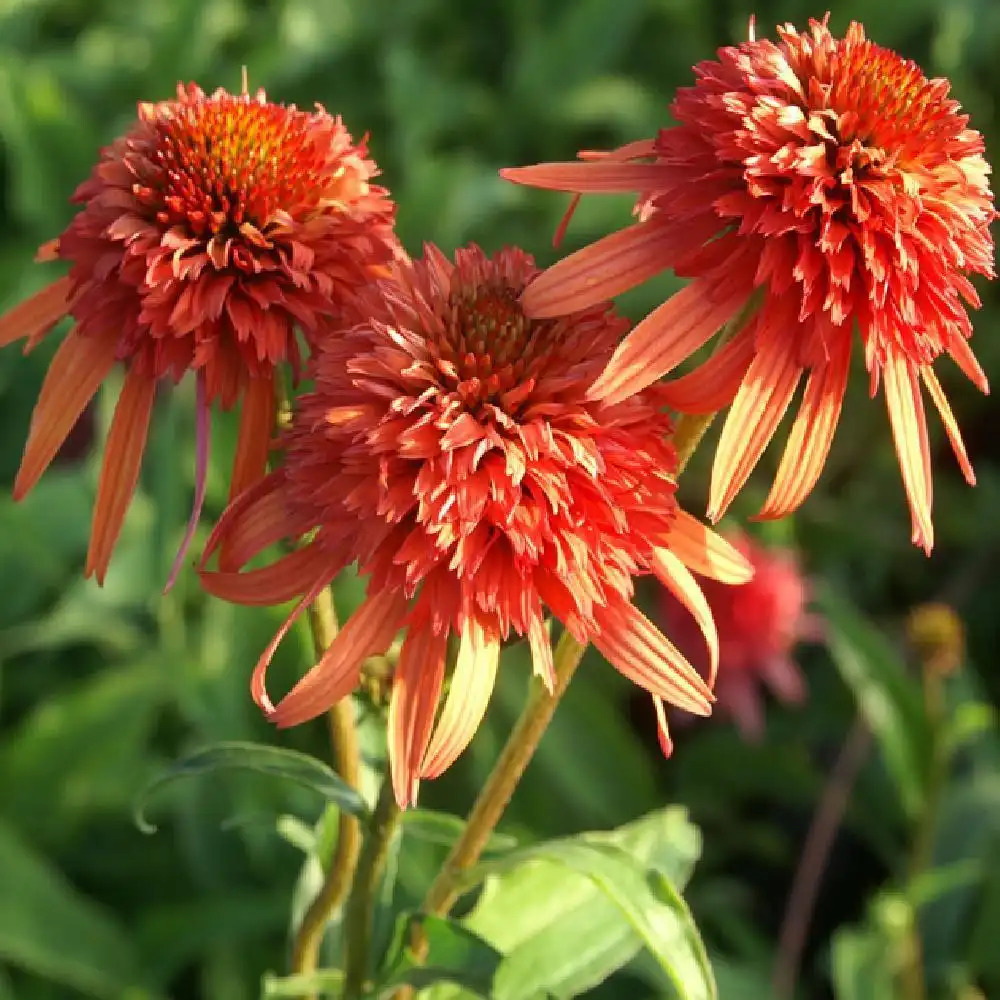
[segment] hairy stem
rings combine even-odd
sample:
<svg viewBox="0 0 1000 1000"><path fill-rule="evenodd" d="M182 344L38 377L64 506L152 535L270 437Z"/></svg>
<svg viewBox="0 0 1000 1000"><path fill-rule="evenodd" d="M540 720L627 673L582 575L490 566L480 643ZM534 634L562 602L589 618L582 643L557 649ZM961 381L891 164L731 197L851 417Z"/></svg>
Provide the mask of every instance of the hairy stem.
<svg viewBox="0 0 1000 1000"><path fill-rule="evenodd" d="M391 777L387 774L383 782L375 809L372 815L345 912L346 940L347 944L344 995L345 1000L358 1000L363 994L368 975L375 901L392 838L399 820L399 812L392 786Z"/></svg>
<svg viewBox="0 0 1000 1000"><path fill-rule="evenodd" d="M360 832L357 818L341 810L339 819L337 844L321 888L306 910L293 942L292 957L292 971L296 974L307 974L315 970L325 929L332 915L344 900L356 866L360 845ZM332 706L327 716L334 766L341 778L353 788L359 784L360 754L352 702L349 697ZM322 655L336 636L338 625L331 589L326 587L309 608L309 620L317 656Z"/></svg>

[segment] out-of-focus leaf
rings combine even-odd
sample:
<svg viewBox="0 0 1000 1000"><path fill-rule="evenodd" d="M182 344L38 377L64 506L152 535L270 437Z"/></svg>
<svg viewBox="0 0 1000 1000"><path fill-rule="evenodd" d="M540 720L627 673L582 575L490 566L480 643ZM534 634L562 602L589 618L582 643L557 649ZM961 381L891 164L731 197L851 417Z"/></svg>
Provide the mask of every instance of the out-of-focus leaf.
<svg viewBox="0 0 1000 1000"><path fill-rule="evenodd" d="M269 974L265 975L262 982L262 1000L279 1000L279 998L296 998L296 1000L308 995L316 994L324 996L341 996L344 982L344 973L340 970L321 970L308 974L279 977Z"/></svg>
<svg viewBox="0 0 1000 1000"><path fill-rule="evenodd" d="M871 931L850 928L839 931L834 937L832 951L832 968L836 1000L894 1000L895 996L893 971L887 963L888 956L884 942L879 935Z"/></svg>
<svg viewBox="0 0 1000 1000"><path fill-rule="evenodd" d="M818 603L827 622L827 642L832 656L845 682L854 693L860 711L878 740L901 802L908 816L917 816L923 801L928 764L930 734L919 687L906 673L900 658L879 630L830 588L823 588L818 596Z"/></svg>
<svg viewBox="0 0 1000 1000"><path fill-rule="evenodd" d="M419 989L444 981L455 984L474 995L488 998L493 996L493 984L501 959L500 953L481 937L453 920L421 914L405 914L400 917L383 965L376 977L374 996L387 998L400 986L409 985ZM426 942L426 958L421 962L416 961L410 946L413 933L419 933Z"/></svg>
<svg viewBox="0 0 1000 1000"><path fill-rule="evenodd" d="M344 782L334 770L317 759L296 751L259 744L239 742L217 743L199 750L176 762L171 768L148 785L140 795L135 814L137 824L149 833L155 830L143 818L143 804L152 794L166 785L188 776L220 770L237 769L273 776L312 789L340 808L355 815L365 815L367 806L358 792Z"/></svg>
<svg viewBox="0 0 1000 1000"><path fill-rule="evenodd" d="M94 997L120 998L127 989L140 986L139 963L125 934L108 915L69 885L44 857L37 854L8 827L0 823L0 956L4 961Z"/></svg>
<svg viewBox="0 0 1000 1000"><path fill-rule="evenodd" d="M465 822L457 816L422 808L407 809L402 815L402 827L405 835L414 837L439 846L450 847L465 828ZM484 850L487 855L512 850L517 846L517 839L504 833L492 833Z"/></svg>

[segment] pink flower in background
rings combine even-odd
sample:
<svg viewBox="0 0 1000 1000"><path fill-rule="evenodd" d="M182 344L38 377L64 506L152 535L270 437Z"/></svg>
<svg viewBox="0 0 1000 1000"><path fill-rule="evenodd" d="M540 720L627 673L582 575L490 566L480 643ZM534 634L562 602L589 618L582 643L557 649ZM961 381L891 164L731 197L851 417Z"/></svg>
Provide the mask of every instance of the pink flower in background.
<svg viewBox="0 0 1000 1000"><path fill-rule="evenodd" d="M804 678L792 655L797 642L819 637L819 619L808 611L809 589L794 552L789 549L767 548L741 532L731 532L727 539L750 562L755 574L749 582L733 587L709 579L700 582L718 627L720 655L716 687L717 709L730 715L746 740L759 740L764 734L764 707L761 686L766 686L782 703L801 704L807 694ZM704 643L690 615L670 593L663 590L661 604L663 630L698 669L704 669Z"/></svg>

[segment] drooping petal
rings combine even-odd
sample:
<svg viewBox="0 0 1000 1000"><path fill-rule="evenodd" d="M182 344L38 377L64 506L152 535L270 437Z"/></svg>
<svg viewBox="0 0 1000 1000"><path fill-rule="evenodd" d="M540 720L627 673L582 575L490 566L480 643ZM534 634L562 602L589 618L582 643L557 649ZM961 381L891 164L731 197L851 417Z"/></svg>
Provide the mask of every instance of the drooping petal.
<svg viewBox="0 0 1000 1000"><path fill-rule="evenodd" d="M401 627L409 603L401 591L385 589L370 595L349 619L320 659L269 714L269 719L281 728L300 724L322 713L356 687L360 669L366 658L386 652Z"/></svg>
<svg viewBox="0 0 1000 1000"><path fill-rule="evenodd" d="M275 400L273 372L269 369L267 374L250 378L242 401L238 437L230 485L230 501L266 474L268 452L275 424Z"/></svg>
<svg viewBox="0 0 1000 1000"><path fill-rule="evenodd" d="M977 485L974 471L968 458L963 439L957 422L938 379L929 365L921 369L921 374L928 389L929 394L939 413L951 446L967 483L971 486Z"/></svg>
<svg viewBox="0 0 1000 1000"><path fill-rule="evenodd" d="M750 366L725 421L713 465L708 510L708 518L715 523L722 517L732 500L743 486L775 432L791 400L802 370L792 351L780 340L772 337L759 352Z"/></svg>
<svg viewBox="0 0 1000 1000"><path fill-rule="evenodd" d="M204 502L207 480L210 438L210 412L206 394L204 371L199 371L196 378L196 446L195 491L192 509L186 530L172 566L163 592L168 593L173 587L193 538L199 522Z"/></svg>
<svg viewBox="0 0 1000 1000"><path fill-rule="evenodd" d="M964 337L956 335L948 348L948 352L961 370L983 394L989 394L989 385L987 377Z"/></svg>
<svg viewBox="0 0 1000 1000"><path fill-rule="evenodd" d="M813 369L808 377L801 405L793 425L771 490L757 519L779 519L796 510L811 491L819 477L829 452L840 414L850 368L851 340L845 337L834 342L828 363Z"/></svg>
<svg viewBox="0 0 1000 1000"><path fill-rule="evenodd" d="M674 746L669 731L663 699L654 695L653 700L656 716L658 741L664 757L669 758L672 756Z"/></svg>
<svg viewBox="0 0 1000 1000"><path fill-rule="evenodd" d="M455 668L444 707L423 761L421 777L433 778L443 773L466 748L482 721L495 683L500 651L499 637L488 634L474 617L469 617L461 636Z"/></svg>
<svg viewBox="0 0 1000 1000"><path fill-rule="evenodd" d="M252 606L271 606L286 602L305 593L318 577L325 574L331 581L342 567L342 560L337 561L326 547L314 542L284 556L268 566L246 572L219 572L199 571L203 589L215 596L233 603Z"/></svg>
<svg viewBox="0 0 1000 1000"><path fill-rule="evenodd" d="M753 569L747 558L721 536L693 516L680 509L676 513L669 540L670 549L688 568L699 574L724 583L737 585L748 582L753 576Z"/></svg>
<svg viewBox="0 0 1000 1000"><path fill-rule="evenodd" d="M665 169L657 164L645 164L614 162L608 159L582 162L552 162L523 167L502 168L499 172L501 178L515 183L542 189L584 194L593 193L638 192L656 189L664 183Z"/></svg>
<svg viewBox="0 0 1000 1000"><path fill-rule="evenodd" d="M72 330L56 351L48 370L33 412L23 456L12 491L15 500L21 500L33 487L52 460L83 411L115 363L117 334L113 331L103 336L82 336Z"/></svg>
<svg viewBox="0 0 1000 1000"><path fill-rule="evenodd" d="M68 275L52 283L0 316L0 349L20 339L28 338L27 351L41 340L58 321L67 315L72 284Z"/></svg>
<svg viewBox="0 0 1000 1000"><path fill-rule="evenodd" d="M666 405L681 412L692 413L713 413L729 405L735 396L753 358L755 350L754 337L754 325L752 321L718 350L707 360L689 373L663 385L661 389L661 397Z"/></svg>
<svg viewBox="0 0 1000 1000"><path fill-rule="evenodd" d="M719 639L713 615L705 596L695 579L680 559L667 548L654 548L651 563L652 570L660 581L692 615L703 635L709 655L709 671L708 684L710 688L714 686L719 664Z"/></svg>
<svg viewBox="0 0 1000 1000"><path fill-rule="evenodd" d="M718 227L712 219L697 232L678 227L655 215L650 219L611 234L555 263L531 282L520 298L526 316L537 318L561 316L605 301L642 283L670 267L702 239L708 239Z"/></svg>
<svg viewBox="0 0 1000 1000"><path fill-rule="evenodd" d="M931 517L932 487L930 472L930 455L924 408L920 397L916 370L906 358L893 352L888 352L882 369L883 373L886 401L895 446L912 517L912 541L922 547L928 554L932 551L934 537Z"/></svg>
<svg viewBox="0 0 1000 1000"><path fill-rule="evenodd" d="M646 690L691 713L706 716L710 714L713 698L710 688L683 656L641 612L628 602L622 602L611 608L594 609L598 627L592 642L606 659L628 679Z"/></svg>
<svg viewBox="0 0 1000 1000"><path fill-rule="evenodd" d="M103 584L109 561L137 484L155 395L155 379L130 371L126 376L114 413L105 448L93 512L91 533L84 574L86 578L94 574L99 585Z"/></svg>
<svg viewBox="0 0 1000 1000"><path fill-rule="evenodd" d="M633 329L616 350L607 366L588 391L588 398L613 403L620 402L652 384L697 350L737 313L746 300L748 290L735 281L729 294L713 299L711 292L716 283L713 279L696 279L658 307Z"/></svg>
<svg viewBox="0 0 1000 1000"><path fill-rule="evenodd" d="M447 633L436 633L429 627L409 629L401 650L392 685L387 732L391 773L396 800L401 809L415 804L421 771L421 764L425 756L443 683L447 645Z"/></svg>

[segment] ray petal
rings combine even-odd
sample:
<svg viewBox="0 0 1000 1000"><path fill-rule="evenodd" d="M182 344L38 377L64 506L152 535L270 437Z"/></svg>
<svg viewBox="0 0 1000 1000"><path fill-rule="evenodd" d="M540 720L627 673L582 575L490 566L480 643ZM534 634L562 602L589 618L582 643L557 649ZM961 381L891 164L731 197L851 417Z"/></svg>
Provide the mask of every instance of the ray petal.
<svg viewBox="0 0 1000 1000"><path fill-rule="evenodd" d="M392 686L387 733L393 788L398 805L402 808L415 804L421 772L421 764L425 756L443 683L447 645L447 633L434 633L430 627L409 629L402 647Z"/></svg>
<svg viewBox="0 0 1000 1000"><path fill-rule="evenodd" d="M273 372L263 376L250 378L242 401L238 436L230 485L230 501L236 497L264 475L266 471L269 447L275 424L275 400Z"/></svg>
<svg viewBox="0 0 1000 1000"><path fill-rule="evenodd" d="M759 352L750 366L725 421L713 464L708 511L708 518L715 523L722 517L732 500L743 486L775 432L791 401L802 370L793 352L779 339L771 338Z"/></svg>
<svg viewBox="0 0 1000 1000"><path fill-rule="evenodd" d="M948 348L948 352L963 373L984 394L989 394L989 386L987 377L964 337L957 335L953 339Z"/></svg>
<svg viewBox="0 0 1000 1000"><path fill-rule="evenodd" d="M68 313L71 285L71 279L67 276L52 283L0 316L0 348L21 339L28 338L27 350L36 345L53 326Z"/></svg>
<svg viewBox="0 0 1000 1000"><path fill-rule="evenodd" d="M660 581L692 615L703 635L709 655L709 668L708 687L714 687L719 663L719 639L713 615L706 598L696 580L680 559L667 548L654 548L650 565L654 573Z"/></svg>
<svg viewBox="0 0 1000 1000"><path fill-rule="evenodd" d="M550 694L554 691L556 681L554 667L553 654L550 635L542 617L540 608L529 618L528 629L528 639L532 657L533 673L540 678Z"/></svg>
<svg viewBox="0 0 1000 1000"><path fill-rule="evenodd" d="M835 350L826 364L812 369L808 377L800 408L790 432L772 488L757 519L781 519L798 508L815 485L825 464L840 415L850 367L850 339L846 337L836 342Z"/></svg>
<svg viewBox="0 0 1000 1000"><path fill-rule="evenodd" d="M461 636L455 668L442 712L423 760L421 777L434 778L444 772L467 747L482 721L495 684L500 651L499 638L487 634L475 617L469 617Z"/></svg>
<svg viewBox="0 0 1000 1000"><path fill-rule="evenodd" d="M592 640L595 646L615 668L627 678L650 693L694 714L706 716L710 714L713 697L707 684L676 648L639 610L629 603L623 602L611 608L605 607L594 611L599 628Z"/></svg>
<svg viewBox="0 0 1000 1000"><path fill-rule="evenodd" d="M204 567L226 539L229 559L219 567L226 572L237 569L271 544L283 538L294 536L284 498L285 476L281 469L266 476L236 498L226 509L214 527L206 543L199 565Z"/></svg>
<svg viewBox="0 0 1000 1000"><path fill-rule="evenodd" d="M664 703L662 698L654 695L653 699L656 716L658 741L664 757L669 758L672 756L674 745L669 730Z"/></svg>
<svg viewBox="0 0 1000 1000"><path fill-rule="evenodd" d="M729 584L742 584L753 578L753 567L743 555L719 534L685 511L678 509L669 538L670 550L690 569L704 576Z"/></svg>
<svg viewBox="0 0 1000 1000"><path fill-rule="evenodd" d="M15 500L20 500L30 491L52 460L82 412L114 365L116 356L117 336L114 332L101 337L81 336L73 330L62 342L52 359L32 415L25 450L12 492Z"/></svg>
<svg viewBox="0 0 1000 1000"><path fill-rule="evenodd" d="M930 554L933 546L933 527L931 517L932 495L929 446L924 408L919 393L917 374L911 363L902 355L888 353L883 366L883 378L888 412L902 477L910 508L912 520L912 541Z"/></svg>
<svg viewBox="0 0 1000 1000"><path fill-rule="evenodd" d="M98 584L103 584L110 559L138 480L155 394L155 379L130 371L125 378L122 390L116 405L104 452L93 511L91 533L84 574L86 578L95 574Z"/></svg>
<svg viewBox="0 0 1000 1000"><path fill-rule="evenodd" d="M324 573L330 581L342 567L342 560L338 560L323 546L315 542L287 554L266 567L246 572L210 572L201 570L199 574L204 588L210 594L233 603L251 606L269 606L284 603L306 592L318 576Z"/></svg>
<svg viewBox="0 0 1000 1000"><path fill-rule="evenodd" d="M560 162L542 163L530 166L502 168L499 172L501 178L519 184L541 189L583 194L652 191L662 187L669 174L665 168L656 164L618 162L604 158L580 162Z"/></svg>
<svg viewBox="0 0 1000 1000"><path fill-rule="evenodd" d="M730 294L713 298L712 291L717 279L710 277L693 281L659 306L635 327L617 348L607 366L588 391L588 398L613 403L621 402L655 382L698 349L737 313L746 300L747 290L736 282Z"/></svg>
<svg viewBox="0 0 1000 1000"><path fill-rule="evenodd" d="M931 398L940 416L953 451L966 481L971 487L976 485L975 473L969 460L958 424L945 394L932 368L928 366L921 369L921 373Z"/></svg>
<svg viewBox="0 0 1000 1000"><path fill-rule="evenodd" d="M315 666L311 668L269 715L270 720L281 728L297 725L320 714L349 693L356 685L361 666L369 656L381 654L389 647L403 623L408 601L400 591L383 589L368 597L349 619Z"/></svg>

